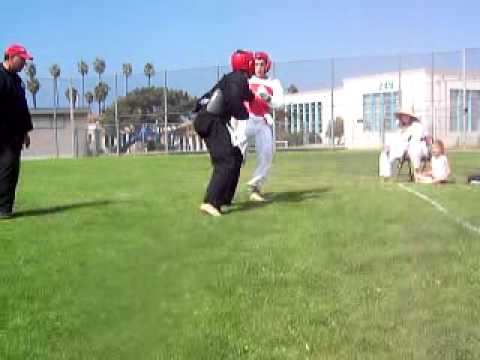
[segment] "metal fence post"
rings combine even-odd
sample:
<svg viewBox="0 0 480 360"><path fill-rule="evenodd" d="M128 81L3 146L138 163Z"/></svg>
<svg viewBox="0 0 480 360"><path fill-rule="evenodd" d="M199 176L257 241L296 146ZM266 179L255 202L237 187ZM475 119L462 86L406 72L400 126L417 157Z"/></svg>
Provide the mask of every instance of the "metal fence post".
<svg viewBox="0 0 480 360"><path fill-rule="evenodd" d="M167 71L165 68L164 73L164 135L165 149L165 153L168 154L168 127L167 129L168 123L168 90Z"/></svg>
<svg viewBox="0 0 480 360"><path fill-rule="evenodd" d="M118 77L116 71L114 74L114 112L115 122L116 132L117 144L116 148L117 156L121 155L120 154L120 128L118 114Z"/></svg>
<svg viewBox="0 0 480 360"><path fill-rule="evenodd" d="M399 98L399 110L402 109L402 97L403 99L402 92L402 55L398 55L398 78L399 86L398 84Z"/></svg>
<svg viewBox="0 0 480 360"><path fill-rule="evenodd" d="M331 124L330 128L331 134L330 133L331 139L331 146L333 149L335 145L334 142L334 97L335 77L335 58L332 58L331 61Z"/></svg>
<svg viewBox="0 0 480 360"><path fill-rule="evenodd" d="M57 95L58 90L57 87L57 83L58 79L54 77L54 96L53 100L54 104L53 114L54 128L54 141L56 154L56 158L60 157L59 156L58 134L57 117L58 96Z"/></svg>
<svg viewBox="0 0 480 360"><path fill-rule="evenodd" d="M277 138L276 131L276 111L275 107L273 107L272 112L273 123L272 127L273 143L273 149L275 152L276 148L276 136ZM273 79L276 79L276 63L274 62L272 62L272 73Z"/></svg>
<svg viewBox="0 0 480 360"><path fill-rule="evenodd" d="M467 90L467 58L467 51L465 47L463 50L463 75L464 79L463 90L463 125L462 138L463 136L462 143L464 147L466 147L467 139L467 134L466 125L467 121L468 107L466 102L467 96L466 94Z"/></svg>
<svg viewBox="0 0 480 360"><path fill-rule="evenodd" d="M70 79L68 92L69 90L69 97L70 117L71 135L72 145L71 143L72 151L72 157L75 158L75 153L76 155L75 148L75 131L74 112L74 108L73 87L73 81L71 77Z"/></svg>
<svg viewBox="0 0 480 360"><path fill-rule="evenodd" d="M435 106L435 102L434 90L435 92L434 84L435 64L435 54L436 53L432 52L431 57L431 116L432 126L431 131L433 139L436 139L436 121L434 108Z"/></svg>

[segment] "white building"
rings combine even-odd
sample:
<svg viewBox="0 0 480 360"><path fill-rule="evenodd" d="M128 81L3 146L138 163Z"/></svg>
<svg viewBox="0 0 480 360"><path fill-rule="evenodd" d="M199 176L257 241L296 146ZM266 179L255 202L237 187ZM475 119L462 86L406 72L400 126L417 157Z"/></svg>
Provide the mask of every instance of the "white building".
<svg viewBox="0 0 480 360"><path fill-rule="evenodd" d="M328 123L331 117L332 95L331 89L320 90L287 94L285 97L285 117L284 128L287 133L293 133L315 134L315 142L320 143L325 143ZM343 89L333 89L333 97L335 106L339 107L343 98Z"/></svg>
<svg viewBox="0 0 480 360"><path fill-rule="evenodd" d="M436 138L443 139L449 147L464 144L472 146L480 146L480 74L469 73L466 84L461 72L447 71L435 71L433 78L431 71L424 69L417 69L398 72L383 73L343 79L341 88L327 89L289 94L285 98L285 130L291 133L306 132L319 134L325 144L329 141L326 138L327 127L332 118L332 94L333 96L333 118L341 117L344 121L344 143L347 148L379 148L397 128L394 112L401 108L413 111L417 114L429 133ZM467 106L465 110L464 100Z"/></svg>

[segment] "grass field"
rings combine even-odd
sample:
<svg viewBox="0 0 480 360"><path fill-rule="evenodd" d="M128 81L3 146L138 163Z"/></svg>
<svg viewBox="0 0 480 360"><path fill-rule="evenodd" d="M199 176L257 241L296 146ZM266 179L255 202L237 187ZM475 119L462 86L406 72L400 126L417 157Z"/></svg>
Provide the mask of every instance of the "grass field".
<svg viewBox="0 0 480 360"><path fill-rule="evenodd" d="M198 209L211 168L207 156L158 156L24 162L17 204L18 217L0 223L0 359L422 359L480 359L480 235L457 224L455 217L480 228L480 187L465 186L465 174L480 166L478 152L451 152L449 156L456 182L445 186L405 185L431 198L448 210L448 216L438 211L429 203L404 190L396 183L381 183L376 177L377 155L370 152L336 152L278 153L267 189L271 202L259 206L248 203L244 183L252 169L253 157L242 175L242 181L233 211L219 219L201 215Z"/></svg>

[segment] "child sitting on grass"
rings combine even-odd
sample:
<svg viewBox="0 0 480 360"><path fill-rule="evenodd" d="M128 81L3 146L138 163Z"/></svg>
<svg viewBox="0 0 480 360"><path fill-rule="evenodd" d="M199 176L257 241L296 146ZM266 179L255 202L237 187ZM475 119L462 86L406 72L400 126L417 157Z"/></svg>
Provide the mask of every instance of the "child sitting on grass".
<svg viewBox="0 0 480 360"><path fill-rule="evenodd" d="M431 184L446 183L450 174L450 169L449 165L448 160L445 154L445 148L444 143L440 140L435 140L432 145L432 149L431 170L423 172L415 177L415 182L420 183L427 183Z"/></svg>

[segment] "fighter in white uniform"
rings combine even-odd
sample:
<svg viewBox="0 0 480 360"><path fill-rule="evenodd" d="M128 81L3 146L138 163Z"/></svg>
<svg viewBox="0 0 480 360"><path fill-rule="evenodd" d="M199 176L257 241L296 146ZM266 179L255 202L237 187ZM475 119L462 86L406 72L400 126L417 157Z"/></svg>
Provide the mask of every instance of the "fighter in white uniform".
<svg viewBox="0 0 480 360"><path fill-rule="evenodd" d="M265 182L272 164L274 148L274 120L271 114L272 110L283 105L284 101L284 92L281 84L278 79L271 79L266 76L271 67L271 61L267 53L263 52L255 52L255 74L249 80L249 84L250 88L255 95L254 99L246 104L249 114L249 119L246 121L238 121L236 131L239 146L245 159L248 145L248 139L255 138L255 145L257 156L257 160L256 167L251 179L247 182L251 191L250 200L255 201L266 201L261 194L261 189Z"/></svg>

